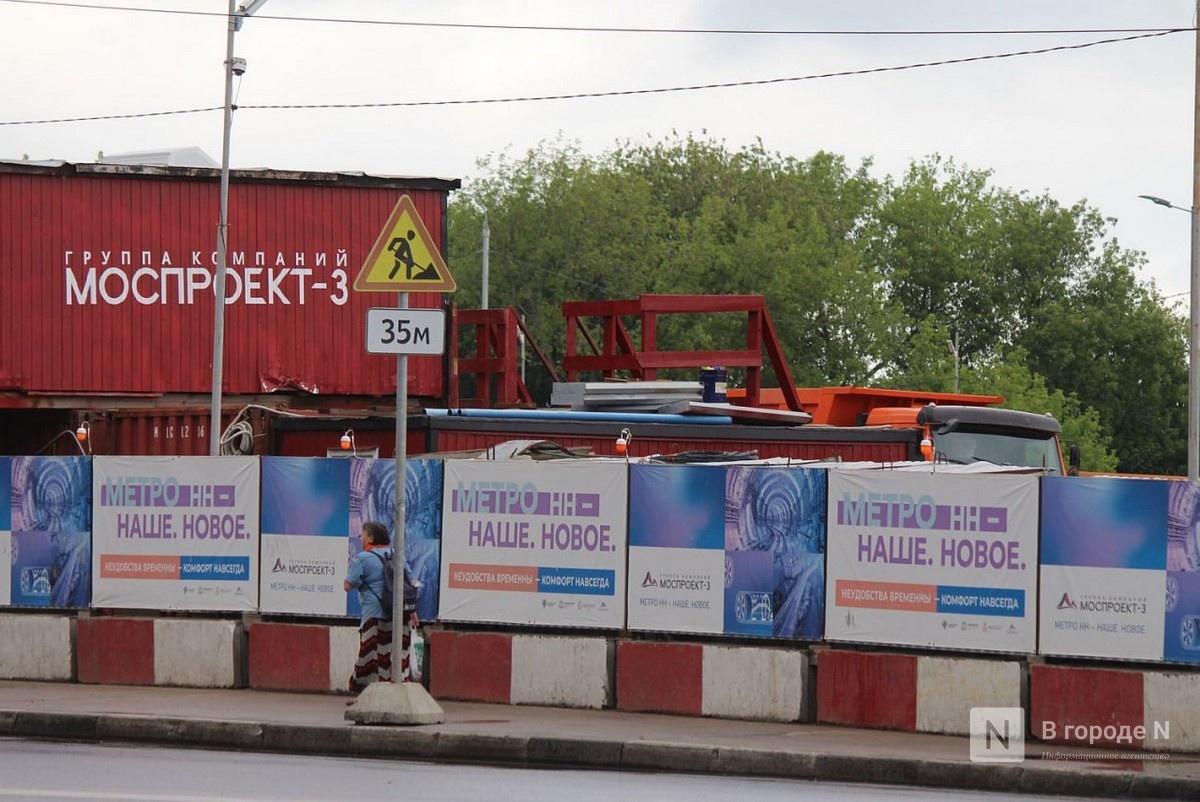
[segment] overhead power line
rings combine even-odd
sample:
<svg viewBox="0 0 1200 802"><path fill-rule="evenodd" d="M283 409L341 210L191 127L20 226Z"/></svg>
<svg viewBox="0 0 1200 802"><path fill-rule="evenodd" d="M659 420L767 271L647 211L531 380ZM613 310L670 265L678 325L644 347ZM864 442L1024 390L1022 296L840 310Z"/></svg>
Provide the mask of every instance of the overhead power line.
<svg viewBox="0 0 1200 802"><path fill-rule="evenodd" d="M304 110L414 107L539 102L659 94L768 85L911 70L1052 53L1163 36L1191 29L1168 30L1076 44L892 66L851 70L787 77L653 88L545 95L449 100L395 101L360 103L294 104L245 104L236 108L260 110ZM200 113L220 110L224 107L204 107L176 110L32 120L0 121L0 126L32 125L128 119Z"/></svg>
<svg viewBox="0 0 1200 802"><path fill-rule="evenodd" d="M341 109L465 105L549 101L670 93L767 85L902 71L1043 54L1054 52L1081 49L1108 44L1161 36L1189 29L1179 29L1069 45L1064 45L1038 49L949 59L903 65L840 71L799 76L642 89L601 91L596 92L480 99L416 101L340 104L277 104L245 105L240 108L265 110L284 109Z"/></svg>
<svg viewBox="0 0 1200 802"><path fill-rule="evenodd" d="M34 125L64 123L103 121L109 120L132 119L191 114L223 110L223 106L197 108L135 113L72 117L37 120L13 121L0 121L0 126Z"/></svg>
<svg viewBox="0 0 1200 802"><path fill-rule="evenodd" d="M522 31L535 32L577 32L592 33L790 36L941 36L1149 33L1173 32L1180 29L1166 27L1136 28L1015 29L909 30L822 30L663 28L617 26L588 26L463 23L274 15L255 13L255 21L264 20L336 24L393 26L428 28ZM225 17L229 15L220 12L69 2L62 0L0 0L11 4L69 8L116 12L160 14L205 17Z"/></svg>

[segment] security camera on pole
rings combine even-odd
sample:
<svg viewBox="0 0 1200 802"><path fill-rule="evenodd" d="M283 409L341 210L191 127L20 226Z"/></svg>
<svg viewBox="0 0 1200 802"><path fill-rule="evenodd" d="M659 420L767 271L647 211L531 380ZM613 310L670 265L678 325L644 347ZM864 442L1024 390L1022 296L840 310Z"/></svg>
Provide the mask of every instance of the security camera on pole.
<svg viewBox="0 0 1200 802"><path fill-rule="evenodd" d="M393 544L399 571L405 564L405 494L408 387L408 355L442 355L445 347L445 317L441 309L408 309L408 291L453 292L457 287L408 194L401 196L372 248L353 286L356 291L398 291L398 308L369 308L366 321L366 346L369 353L397 354L395 503ZM372 682L346 711L345 719L364 724L394 724L403 725L443 723L445 713L419 682ZM393 674L397 673L395 637L399 636L401 645L410 622L404 621L393 629ZM393 610L403 611L403 582L394 582Z"/></svg>

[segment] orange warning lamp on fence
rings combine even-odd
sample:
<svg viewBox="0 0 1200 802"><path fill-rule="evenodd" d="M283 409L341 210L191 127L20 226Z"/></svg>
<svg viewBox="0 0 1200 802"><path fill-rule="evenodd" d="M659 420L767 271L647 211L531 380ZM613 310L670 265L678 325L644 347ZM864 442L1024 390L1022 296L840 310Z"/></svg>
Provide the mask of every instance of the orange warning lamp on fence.
<svg viewBox="0 0 1200 802"><path fill-rule="evenodd" d="M631 431L627 428L623 428L620 433L616 441L615 450L617 455L623 457L627 457L628 445L632 438Z"/></svg>
<svg viewBox="0 0 1200 802"><path fill-rule="evenodd" d="M920 443L920 450L922 457L925 461L933 461L934 451L931 439L928 437L924 437Z"/></svg>

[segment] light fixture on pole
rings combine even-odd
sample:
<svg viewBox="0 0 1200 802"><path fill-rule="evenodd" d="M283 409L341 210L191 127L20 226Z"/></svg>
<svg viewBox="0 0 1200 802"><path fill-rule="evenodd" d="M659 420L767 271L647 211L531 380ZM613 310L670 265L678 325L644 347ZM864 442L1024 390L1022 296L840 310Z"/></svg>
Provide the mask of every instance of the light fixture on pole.
<svg viewBox="0 0 1200 802"><path fill-rule="evenodd" d="M1187 453L1189 481L1196 482L1200 477L1200 411L1200 216L1195 208L1182 207L1162 198L1149 195L1138 196L1158 205L1186 212L1191 217L1190 296L1189 374L1187 410ZM1200 180L1196 187L1200 191Z"/></svg>
<svg viewBox="0 0 1200 802"><path fill-rule="evenodd" d="M228 12L227 50L225 64L225 94L223 118L222 159L220 178L219 215L217 243L217 267L214 279L214 294L215 302L212 365L212 403L209 435L211 456L218 456L220 447L224 343L225 291L226 287L230 142L233 110L233 77L243 75L247 66L244 59L234 57L234 35L242 26L244 20L260 8L267 0L254 0L235 9L236 0L229 0Z"/></svg>
<svg viewBox="0 0 1200 802"><path fill-rule="evenodd" d="M1182 211L1189 213L1193 213L1193 210L1189 208L1179 206L1167 200L1160 197L1148 195L1140 195L1137 197L1150 201L1154 204Z"/></svg>

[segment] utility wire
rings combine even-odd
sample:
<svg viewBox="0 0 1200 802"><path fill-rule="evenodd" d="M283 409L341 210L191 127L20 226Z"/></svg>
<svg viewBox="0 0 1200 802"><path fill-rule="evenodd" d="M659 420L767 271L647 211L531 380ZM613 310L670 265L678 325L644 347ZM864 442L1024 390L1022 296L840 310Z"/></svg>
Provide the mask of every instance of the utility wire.
<svg viewBox="0 0 1200 802"><path fill-rule="evenodd" d="M901 65L824 73L801 76L642 89L476 99L317 104L246 104L236 108L260 110L301 110L421 107L536 102L659 94L768 85L911 70L1052 53L1158 37L1194 29L1172 29L1069 45ZM220 110L224 107L201 108L126 114L36 120L0 121L0 126L30 125L137 118L198 113ZM25 2L29 0L0 0L0 2Z"/></svg>
<svg viewBox="0 0 1200 802"><path fill-rule="evenodd" d="M253 19L297 22L434 28L550 32L746 35L789 36L942 36L1140 33L1169 32L1178 29L1165 27L1143 28L1014 29L912 30L815 30L652 28L612 26L567 26L431 22L319 17L300 17L256 13ZM207 17L228 17L227 13L176 9L79 3L62 0L0 0L12 4L123 12L129 12Z"/></svg>
<svg viewBox="0 0 1200 802"><path fill-rule="evenodd" d="M175 115L181 115L217 111L223 111L223 106L148 112L75 117L35 120L13 121L0 121L0 126L13 126L81 122L145 118Z"/></svg>
<svg viewBox="0 0 1200 802"><path fill-rule="evenodd" d="M656 94L767 85L892 72L1043 54L1088 48L1096 46L1162 36L1190 29L1175 29L1070 45L1063 45L1045 48L901 65L824 73L801 76L713 83L646 89L601 91L597 92L500 98L343 104L277 104L245 105L240 108L266 110L289 109L339 109L465 105L547 101Z"/></svg>

